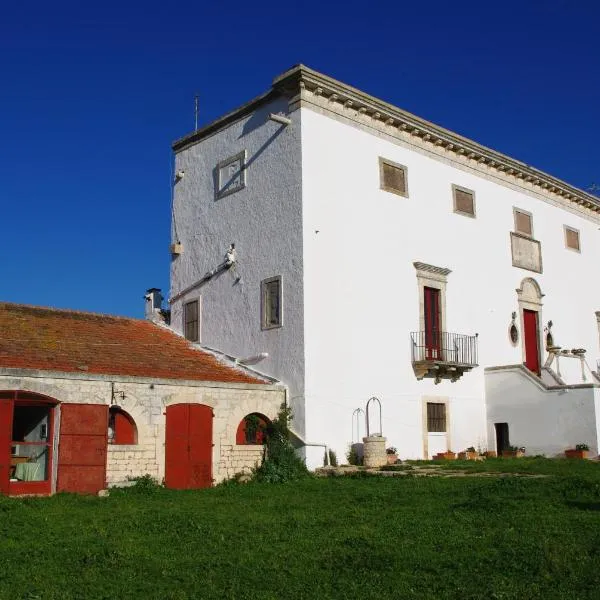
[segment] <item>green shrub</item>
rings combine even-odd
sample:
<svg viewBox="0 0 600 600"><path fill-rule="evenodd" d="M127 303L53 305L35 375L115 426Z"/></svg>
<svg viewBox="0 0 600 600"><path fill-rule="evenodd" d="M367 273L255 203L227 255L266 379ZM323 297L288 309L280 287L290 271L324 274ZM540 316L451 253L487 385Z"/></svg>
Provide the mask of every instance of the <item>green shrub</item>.
<svg viewBox="0 0 600 600"><path fill-rule="evenodd" d="M266 427L265 457L262 464L253 471L253 480L258 482L273 483L281 483L309 477L310 473L307 468L303 459L298 456L289 439L289 423L292 417L291 409L282 403L277 418Z"/></svg>
<svg viewBox="0 0 600 600"><path fill-rule="evenodd" d="M356 445L352 444L349 449L346 455L347 460L349 465L361 466L363 463L363 458L359 454L356 448Z"/></svg>
<svg viewBox="0 0 600 600"><path fill-rule="evenodd" d="M329 449L324 452L323 459L323 467L329 466L336 467L338 466L337 456L335 450Z"/></svg>
<svg viewBox="0 0 600 600"><path fill-rule="evenodd" d="M145 475L130 479L135 483L128 489L135 493L146 494L151 494L156 492L163 487L158 481L149 474L145 474Z"/></svg>

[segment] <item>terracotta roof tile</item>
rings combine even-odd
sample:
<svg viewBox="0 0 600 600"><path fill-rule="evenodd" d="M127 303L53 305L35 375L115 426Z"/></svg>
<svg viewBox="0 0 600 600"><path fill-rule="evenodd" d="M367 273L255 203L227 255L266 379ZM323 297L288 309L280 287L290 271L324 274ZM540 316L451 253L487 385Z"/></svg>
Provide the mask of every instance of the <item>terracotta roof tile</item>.
<svg viewBox="0 0 600 600"><path fill-rule="evenodd" d="M0 303L0 368L20 368L71 372L136 376L142 377L263 384L268 382L227 364L207 352L199 349L166 328L145 320L9 303Z"/></svg>

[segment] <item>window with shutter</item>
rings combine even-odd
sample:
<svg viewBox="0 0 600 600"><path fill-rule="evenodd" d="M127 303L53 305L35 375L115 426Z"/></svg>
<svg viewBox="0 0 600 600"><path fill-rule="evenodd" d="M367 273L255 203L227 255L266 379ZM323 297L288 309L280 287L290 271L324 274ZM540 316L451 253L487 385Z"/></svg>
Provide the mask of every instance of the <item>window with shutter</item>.
<svg viewBox="0 0 600 600"><path fill-rule="evenodd" d="M427 402L427 428L428 432L446 432L446 404L442 403L431 403Z"/></svg>
<svg viewBox="0 0 600 600"><path fill-rule="evenodd" d="M277 276L263 281L261 285L262 291L262 329L270 329L282 326L282 304L281 281L281 277Z"/></svg>
<svg viewBox="0 0 600 600"><path fill-rule="evenodd" d="M519 209L514 209L514 214L515 232L524 235L528 236L533 237L532 216L531 214L526 212Z"/></svg>
<svg viewBox="0 0 600 600"><path fill-rule="evenodd" d="M379 159L380 169L380 186L382 190L398 194L404 196L408 196L407 177L407 168L404 166L381 158Z"/></svg>
<svg viewBox="0 0 600 600"><path fill-rule="evenodd" d="M199 304L198 300L193 300L195 301L187 302L184 306L184 335L187 340L195 342L199 341Z"/></svg>
<svg viewBox="0 0 600 600"><path fill-rule="evenodd" d="M453 184L454 212L464 215L474 217L475 215L475 196L473 191L454 185Z"/></svg>
<svg viewBox="0 0 600 600"><path fill-rule="evenodd" d="M566 247L575 251L580 252L580 238L579 231L575 229L565 226L565 239Z"/></svg>

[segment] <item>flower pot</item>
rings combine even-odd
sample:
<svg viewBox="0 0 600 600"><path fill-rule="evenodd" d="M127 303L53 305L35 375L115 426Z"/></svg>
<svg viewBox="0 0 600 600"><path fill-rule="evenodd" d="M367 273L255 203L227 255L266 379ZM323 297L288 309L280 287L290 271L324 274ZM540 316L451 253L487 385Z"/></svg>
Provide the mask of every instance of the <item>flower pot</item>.
<svg viewBox="0 0 600 600"><path fill-rule="evenodd" d="M458 454L458 458L462 460L478 460L479 456L477 452L463 451L465 452L461 452Z"/></svg>
<svg viewBox="0 0 600 600"><path fill-rule="evenodd" d="M398 455L396 454L387 454L387 463L388 465L392 465L396 463L398 460Z"/></svg>
<svg viewBox="0 0 600 600"><path fill-rule="evenodd" d="M434 460L452 460L456 459L456 454L453 452L448 451L446 452L439 453L435 455Z"/></svg>
<svg viewBox="0 0 600 600"><path fill-rule="evenodd" d="M503 450L501 454L503 458L520 458L524 456L523 452L518 450L516 451L507 450Z"/></svg>
<svg viewBox="0 0 600 600"><path fill-rule="evenodd" d="M589 455L589 451L585 450L567 449L565 453L566 458L573 459L587 459Z"/></svg>

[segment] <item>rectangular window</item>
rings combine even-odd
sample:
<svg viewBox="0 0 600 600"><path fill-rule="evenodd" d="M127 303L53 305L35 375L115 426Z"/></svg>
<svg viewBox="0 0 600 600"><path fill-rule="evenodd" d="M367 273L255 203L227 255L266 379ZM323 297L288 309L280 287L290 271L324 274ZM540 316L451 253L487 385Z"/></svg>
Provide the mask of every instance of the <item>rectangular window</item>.
<svg viewBox="0 0 600 600"><path fill-rule="evenodd" d="M193 342L199 341L199 300L195 300L186 303L184 306L184 334L186 339Z"/></svg>
<svg viewBox="0 0 600 600"><path fill-rule="evenodd" d="M407 167L379 157L380 175L380 188L385 191L391 192L403 196L408 197L407 177Z"/></svg>
<svg viewBox="0 0 600 600"><path fill-rule="evenodd" d="M468 216L475 217L475 195L473 191L456 185L452 185L454 206L454 212L460 214Z"/></svg>
<svg viewBox="0 0 600 600"><path fill-rule="evenodd" d="M216 198L219 199L236 192L246 187L246 152L245 150L235 155L216 164Z"/></svg>
<svg viewBox="0 0 600 600"><path fill-rule="evenodd" d="M262 329L270 329L282 326L282 302L281 277L277 276L265 280L261 283L262 301Z"/></svg>
<svg viewBox="0 0 600 600"><path fill-rule="evenodd" d="M566 226L564 227L565 235L565 240L566 248L574 250L580 253L580 235L578 230Z"/></svg>
<svg viewBox="0 0 600 600"><path fill-rule="evenodd" d="M442 403L431 403L427 402L427 428L428 432L446 432L446 404Z"/></svg>
<svg viewBox="0 0 600 600"><path fill-rule="evenodd" d="M514 220L515 232L526 236L533 237L532 214L520 209L514 208Z"/></svg>

